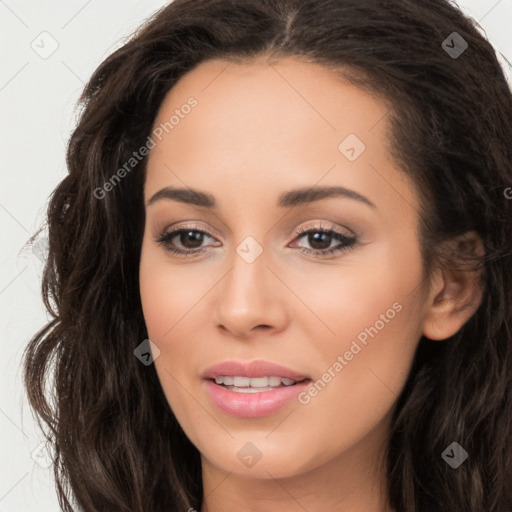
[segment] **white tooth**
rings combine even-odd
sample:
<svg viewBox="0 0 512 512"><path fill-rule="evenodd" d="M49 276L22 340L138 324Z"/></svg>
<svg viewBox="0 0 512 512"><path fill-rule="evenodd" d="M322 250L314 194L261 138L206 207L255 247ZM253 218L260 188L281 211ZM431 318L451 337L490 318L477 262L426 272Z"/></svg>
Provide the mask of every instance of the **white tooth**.
<svg viewBox="0 0 512 512"><path fill-rule="evenodd" d="M269 383L269 381L268 377L262 377L258 378L251 378L250 381L250 386L255 388L259 388L268 387Z"/></svg>
<svg viewBox="0 0 512 512"><path fill-rule="evenodd" d="M275 376L251 378L242 376L219 376L215 378L215 383L231 388L249 389L254 388L260 390L270 390L277 387L280 387L281 385L288 386L295 384L294 380L287 378ZM246 392L252 392L251 390Z"/></svg>
<svg viewBox="0 0 512 512"><path fill-rule="evenodd" d="M273 376L269 377L269 385L275 387L280 386L281 382L281 378L277 376Z"/></svg>
<svg viewBox="0 0 512 512"><path fill-rule="evenodd" d="M250 386L250 381L252 380L248 377L244 377L236 376L234 378L234 386L241 387L246 387ZM225 384L227 384L226 381Z"/></svg>

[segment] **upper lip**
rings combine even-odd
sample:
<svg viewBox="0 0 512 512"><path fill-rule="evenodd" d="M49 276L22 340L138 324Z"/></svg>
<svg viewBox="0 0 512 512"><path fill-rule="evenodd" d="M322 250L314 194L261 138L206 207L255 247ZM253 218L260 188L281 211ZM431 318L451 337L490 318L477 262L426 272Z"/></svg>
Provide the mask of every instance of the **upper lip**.
<svg viewBox="0 0 512 512"><path fill-rule="evenodd" d="M276 363L260 360L248 362L227 361L216 364L202 373L202 378L207 379L214 379L219 376L238 376L254 378L258 377L273 376L288 378L298 382L307 379L308 377Z"/></svg>

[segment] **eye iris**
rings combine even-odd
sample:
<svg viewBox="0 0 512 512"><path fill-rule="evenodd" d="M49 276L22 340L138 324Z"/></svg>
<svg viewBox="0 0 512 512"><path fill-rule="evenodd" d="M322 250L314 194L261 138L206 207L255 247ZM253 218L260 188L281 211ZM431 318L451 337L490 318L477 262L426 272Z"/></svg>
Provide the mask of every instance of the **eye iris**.
<svg viewBox="0 0 512 512"><path fill-rule="evenodd" d="M325 249L329 247L331 242L331 235L326 233L318 232L308 234L308 241L313 248L320 250ZM322 246L320 247L316 246L319 242ZM325 244L327 240L327 244Z"/></svg>
<svg viewBox="0 0 512 512"><path fill-rule="evenodd" d="M203 241L203 234L197 231L186 231L181 233L179 237L179 241L187 248L195 248L200 247ZM192 241L192 247L188 245L189 241Z"/></svg>

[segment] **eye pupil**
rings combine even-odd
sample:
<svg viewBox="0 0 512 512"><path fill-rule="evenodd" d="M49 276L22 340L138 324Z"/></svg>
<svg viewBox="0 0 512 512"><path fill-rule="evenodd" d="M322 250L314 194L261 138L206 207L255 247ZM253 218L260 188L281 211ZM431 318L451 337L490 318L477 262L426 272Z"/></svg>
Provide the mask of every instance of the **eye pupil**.
<svg viewBox="0 0 512 512"><path fill-rule="evenodd" d="M180 235L180 243L181 243L189 248L193 248L200 247L202 243L203 239L203 234L197 231L189 230L191 231L182 232ZM192 243L192 247L186 245L191 241Z"/></svg>
<svg viewBox="0 0 512 512"><path fill-rule="evenodd" d="M314 249L320 250L325 249L329 247L331 242L331 237L328 233L317 232L308 234L309 238L308 241ZM320 247L318 247L318 243L320 243ZM327 239L327 245L325 243Z"/></svg>

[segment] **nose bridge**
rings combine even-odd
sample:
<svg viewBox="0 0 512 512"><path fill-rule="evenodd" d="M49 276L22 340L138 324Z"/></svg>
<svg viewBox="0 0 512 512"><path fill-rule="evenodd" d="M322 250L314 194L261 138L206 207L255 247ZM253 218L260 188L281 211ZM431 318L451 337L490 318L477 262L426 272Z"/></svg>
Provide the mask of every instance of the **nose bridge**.
<svg viewBox="0 0 512 512"><path fill-rule="evenodd" d="M270 252L252 236L247 236L236 246L230 259L231 270L226 276L217 298L217 323L222 325L227 329L240 335L247 334L254 327L263 325L279 329L285 315L284 307L279 297L279 287L276 279L272 272L268 269Z"/></svg>
<svg viewBox="0 0 512 512"><path fill-rule="evenodd" d="M229 305L233 312L238 310L241 313L246 310L258 311L264 303L269 301L268 276L269 272L266 266L268 263L268 254L261 244L252 237L247 237L242 241L236 247L231 259L231 265L232 269L227 278L225 293L225 299L231 303Z"/></svg>

